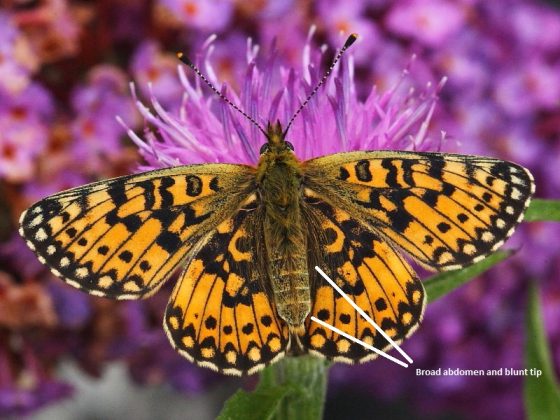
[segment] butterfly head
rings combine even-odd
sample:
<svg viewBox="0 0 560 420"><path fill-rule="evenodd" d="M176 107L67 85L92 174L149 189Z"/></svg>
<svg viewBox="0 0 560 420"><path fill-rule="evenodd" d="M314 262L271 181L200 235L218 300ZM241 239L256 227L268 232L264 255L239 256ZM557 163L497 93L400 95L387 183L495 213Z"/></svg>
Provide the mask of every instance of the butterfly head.
<svg viewBox="0 0 560 420"><path fill-rule="evenodd" d="M293 144L285 140L286 132L282 130L282 126L278 120L277 122L273 124L269 122L267 126L266 132L267 142L262 145L259 152L261 156L267 153L279 154L288 153L292 153L294 149Z"/></svg>

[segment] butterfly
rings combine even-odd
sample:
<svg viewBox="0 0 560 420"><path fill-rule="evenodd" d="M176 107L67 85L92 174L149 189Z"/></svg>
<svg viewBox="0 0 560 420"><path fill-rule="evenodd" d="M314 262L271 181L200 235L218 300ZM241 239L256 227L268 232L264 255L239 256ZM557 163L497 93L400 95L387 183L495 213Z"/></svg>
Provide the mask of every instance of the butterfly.
<svg viewBox="0 0 560 420"><path fill-rule="evenodd" d="M414 332L421 321L427 297L422 284L402 253L407 254L423 266L437 270L454 270L479 261L502 245L522 219L535 187L530 171L516 164L492 158L451 154L396 151L353 151L299 161L280 123L268 124L257 166L218 163L179 166L105 180L56 194L37 202L21 215L20 232L41 262L66 283L91 294L118 299L140 299L153 295L179 267L184 267L175 286L164 315L164 328L173 347L188 360L228 375L251 374L287 355L312 354L335 361L357 363L375 358L374 353L309 319L313 316L379 349L388 349L389 343L311 268L319 265L397 344Z"/></svg>

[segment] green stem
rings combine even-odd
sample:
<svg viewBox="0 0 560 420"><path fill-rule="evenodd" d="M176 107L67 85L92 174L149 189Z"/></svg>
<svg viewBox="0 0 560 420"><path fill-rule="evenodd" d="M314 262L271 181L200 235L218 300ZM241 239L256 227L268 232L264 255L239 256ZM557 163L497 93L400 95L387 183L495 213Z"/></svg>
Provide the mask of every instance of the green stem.
<svg viewBox="0 0 560 420"><path fill-rule="evenodd" d="M265 369L262 373L259 387L291 386L298 390L285 396L280 403L273 419L278 420L296 419L309 420L318 420L322 419L328 379L328 373L329 363L325 360L310 356L301 356L299 357L287 357L275 364Z"/></svg>

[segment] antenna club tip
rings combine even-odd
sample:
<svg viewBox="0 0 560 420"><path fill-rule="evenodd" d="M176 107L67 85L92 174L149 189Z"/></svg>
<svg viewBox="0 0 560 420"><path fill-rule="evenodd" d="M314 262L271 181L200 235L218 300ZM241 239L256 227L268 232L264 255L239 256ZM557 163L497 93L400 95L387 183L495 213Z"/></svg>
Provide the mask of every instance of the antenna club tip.
<svg viewBox="0 0 560 420"><path fill-rule="evenodd" d="M344 45L344 48L347 48L351 46L358 38L359 37L357 33L352 33L347 39Z"/></svg>
<svg viewBox="0 0 560 420"><path fill-rule="evenodd" d="M180 51L176 53L176 57L182 62L187 65L191 67L192 63L189 59L183 52Z"/></svg>

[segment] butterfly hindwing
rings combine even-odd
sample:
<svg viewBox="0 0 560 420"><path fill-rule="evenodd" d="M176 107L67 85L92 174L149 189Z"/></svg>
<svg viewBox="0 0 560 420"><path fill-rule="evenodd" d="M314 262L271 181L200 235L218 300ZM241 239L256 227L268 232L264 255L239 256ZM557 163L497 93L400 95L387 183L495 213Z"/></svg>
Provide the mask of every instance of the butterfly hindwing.
<svg viewBox="0 0 560 420"><path fill-rule="evenodd" d="M259 229L259 211L256 207L256 197L252 195L235 215L223 221L193 256L175 288L166 311L164 325L173 346L189 360L226 374L238 375L255 372L283 356L289 347L289 334L287 324L279 318L265 285L266 272L258 239L262 233Z"/></svg>
<svg viewBox="0 0 560 420"><path fill-rule="evenodd" d="M34 204L22 215L20 232L42 262L48 265L53 273L72 285L95 295L126 299L146 297L156 291L175 269L199 239L233 211L244 197L244 186L249 184L252 177L252 168L240 165L211 164L175 167L112 179L69 190L49 197ZM239 195L230 192L239 190Z"/></svg>
<svg viewBox="0 0 560 420"><path fill-rule="evenodd" d="M355 217L368 223L424 265L438 269L455 269L480 260L503 244L520 221L534 191L533 177L525 168L509 162L483 157L447 154L379 151L381 152L351 152L322 157L304 163L307 176L306 184L314 190L335 200Z"/></svg>
<svg viewBox="0 0 560 420"><path fill-rule="evenodd" d="M311 264L316 264L324 270L353 301L360 307L397 343L415 331L422 317L425 305L425 294L422 284L404 258L382 237L359 223L347 213L329 204L307 190L306 201L306 219L312 224L311 249L317 249L309 257ZM356 312L354 308L315 272L309 272L313 279L311 315L379 349L385 349L390 346L387 340ZM374 359L377 354L308 319L304 333L300 338L301 343L311 353L321 355L331 360L353 363Z"/></svg>

